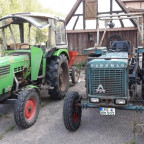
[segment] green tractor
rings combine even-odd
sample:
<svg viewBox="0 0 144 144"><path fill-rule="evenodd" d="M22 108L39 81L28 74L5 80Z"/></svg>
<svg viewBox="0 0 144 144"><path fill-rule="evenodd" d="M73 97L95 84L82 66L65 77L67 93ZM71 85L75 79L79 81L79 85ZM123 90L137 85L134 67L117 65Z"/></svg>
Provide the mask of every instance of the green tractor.
<svg viewBox="0 0 144 144"><path fill-rule="evenodd" d="M51 17L44 15L33 13L20 13L16 14L12 14L4 17L0 20L0 58L0 102L3 103L7 98L16 99L14 107L14 117L17 125L22 128L28 128L35 123L39 113L40 103L40 89L47 89L50 96L54 99L60 99L64 97L68 89L69 77L69 68L68 64L69 60L69 56L67 46L67 40L66 33L65 24L63 20L56 17Z"/></svg>

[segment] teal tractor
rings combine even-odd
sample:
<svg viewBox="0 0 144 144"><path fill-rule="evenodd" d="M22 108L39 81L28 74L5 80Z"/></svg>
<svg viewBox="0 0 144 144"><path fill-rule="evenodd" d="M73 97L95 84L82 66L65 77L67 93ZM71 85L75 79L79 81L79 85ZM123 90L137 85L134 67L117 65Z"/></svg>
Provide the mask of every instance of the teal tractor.
<svg viewBox="0 0 144 144"><path fill-rule="evenodd" d="M63 109L63 116L65 127L70 131L76 131L79 127L81 122L81 118L82 110L88 108L99 108L100 115L115 115L116 109L127 110L135 110L140 112L144 110L144 55L144 45L136 48L136 51L132 52L131 46L131 42L126 40L120 41L115 40L115 41L110 42L110 48L102 47L97 43L95 47L86 49L84 52L84 54L89 56L86 62L86 77L85 75L86 83L86 97L80 96L78 92L68 92L65 98ZM113 16L111 15L105 18L105 20L112 20ZM131 15L123 15L128 18L131 18ZM142 65L140 62L140 56L142 56ZM135 14L132 14L132 18L134 19ZM141 42L144 44L143 37ZM121 15L116 15L121 18ZM144 17L141 14L140 17ZM102 19L103 17L97 17ZM143 29L141 32L143 33Z"/></svg>
<svg viewBox="0 0 144 144"><path fill-rule="evenodd" d="M14 107L14 117L17 125L23 128L27 128L33 125L38 117L40 105L40 96L41 98L40 89L47 89L50 96L54 99L60 99L64 97L68 89L69 77L69 68L68 64L69 60L69 56L67 46L67 41L65 25L64 20L60 19L56 17L50 17L46 15L37 14L33 13L20 13L16 14L12 14L4 17L0 20L0 56L0 102L3 103L7 99L16 99Z"/></svg>

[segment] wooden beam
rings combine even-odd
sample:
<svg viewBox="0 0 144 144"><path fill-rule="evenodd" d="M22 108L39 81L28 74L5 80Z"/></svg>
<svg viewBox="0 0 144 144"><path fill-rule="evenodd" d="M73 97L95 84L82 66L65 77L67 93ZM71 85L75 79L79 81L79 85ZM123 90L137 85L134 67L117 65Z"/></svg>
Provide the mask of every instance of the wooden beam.
<svg viewBox="0 0 144 144"><path fill-rule="evenodd" d="M117 3L120 7L125 13L129 13L130 12L126 7L124 3L120 0L116 0ZM137 27L136 23L133 19L130 19L130 20L136 28L136 25Z"/></svg>
<svg viewBox="0 0 144 144"><path fill-rule="evenodd" d="M128 8L130 12L133 12L137 13L138 12L143 13L144 11L144 9L140 9Z"/></svg>
<svg viewBox="0 0 144 144"><path fill-rule="evenodd" d="M110 0L110 14L112 14L113 1L114 0Z"/></svg>
<svg viewBox="0 0 144 144"><path fill-rule="evenodd" d="M121 26L124 27L124 24L122 20L123 19L119 19ZM120 17L120 16L119 15L119 17Z"/></svg>
<svg viewBox="0 0 144 144"><path fill-rule="evenodd" d="M126 8L124 3L120 0L116 0L117 3L124 12L129 13L128 9Z"/></svg>
<svg viewBox="0 0 144 144"><path fill-rule="evenodd" d="M122 19L119 19L121 26L122 27L124 27L124 23L123 23ZM118 16L119 18L121 17L119 16ZM117 14L118 14L118 13L117 12Z"/></svg>
<svg viewBox="0 0 144 144"><path fill-rule="evenodd" d="M79 19L79 16L77 16L77 18L73 27L73 31L74 30Z"/></svg>
<svg viewBox="0 0 144 144"><path fill-rule="evenodd" d="M107 31L113 31L111 32L120 31L136 31L139 29L136 27L125 27L123 28L108 28ZM67 30L67 33L94 33L92 32L97 33L97 29L89 29L85 30ZM105 29L100 29L100 32L103 32L104 30Z"/></svg>
<svg viewBox="0 0 144 144"><path fill-rule="evenodd" d="M143 0L120 0L123 2L143 2Z"/></svg>
<svg viewBox="0 0 144 144"><path fill-rule="evenodd" d="M75 14L72 16L83 16L83 14Z"/></svg>
<svg viewBox="0 0 144 144"><path fill-rule="evenodd" d="M82 1L83 0L77 0L77 1L73 7L70 12L67 16L65 20L66 24L67 25L74 14Z"/></svg>
<svg viewBox="0 0 144 144"><path fill-rule="evenodd" d="M84 30L86 26L85 19L85 0L83 0L83 28Z"/></svg>

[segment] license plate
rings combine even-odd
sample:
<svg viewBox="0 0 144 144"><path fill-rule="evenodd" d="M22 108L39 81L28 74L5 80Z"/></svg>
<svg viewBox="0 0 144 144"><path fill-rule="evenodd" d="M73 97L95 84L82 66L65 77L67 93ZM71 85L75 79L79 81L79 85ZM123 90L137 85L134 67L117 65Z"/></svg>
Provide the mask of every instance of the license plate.
<svg viewBox="0 0 144 144"><path fill-rule="evenodd" d="M108 108L100 107L100 114L103 115L115 115L115 108Z"/></svg>

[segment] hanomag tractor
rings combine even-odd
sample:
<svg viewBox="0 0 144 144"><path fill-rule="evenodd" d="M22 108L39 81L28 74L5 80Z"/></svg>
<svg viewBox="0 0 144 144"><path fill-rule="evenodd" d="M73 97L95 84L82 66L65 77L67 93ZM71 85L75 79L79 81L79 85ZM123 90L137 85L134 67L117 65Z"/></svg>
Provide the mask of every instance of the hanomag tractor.
<svg viewBox="0 0 144 144"><path fill-rule="evenodd" d="M86 66L86 90L87 94L86 99L80 96L78 92L68 92L65 98L63 109L63 117L65 126L68 130L73 131L77 130L80 127L82 109L87 108L99 108L101 115L115 115L115 109L144 111L143 101L144 103L144 50L143 27L143 21L144 19L143 14L125 14L121 15L115 15L97 16L97 43L94 48L85 49L84 54L89 55ZM118 19L130 19L137 23L138 31L141 37L141 42L143 46L136 48L136 51L132 54L130 47L130 42L126 40L122 41L112 41L108 50L106 47L101 47L102 42L109 24L112 26L112 20ZM99 20L105 20L106 27L101 40L99 44ZM138 85L141 85L141 95L138 95L137 91ZM139 63L139 58L142 54L142 69ZM138 23L138 18L141 22L142 19L142 24Z"/></svg>
<svg viewBox="0 0 144 144"><path fill-rule="evenodd" d="M34 124L38 116L40 105L40 89L48 89L50 96L54 99L60 99L64 97L68 89L69 77L69 69L68 65L69 57L67 46L67 39L66 34L65 25L64 21L56 17L51 17L39 14L33 13L19 13L6 16L0 19L0 32L1 36L0 38L1 46L0 69L0 102L2 103L5 99L9 98L16 99L14 107L14 117L17 125L23 128L27 128Z"/></svg>

